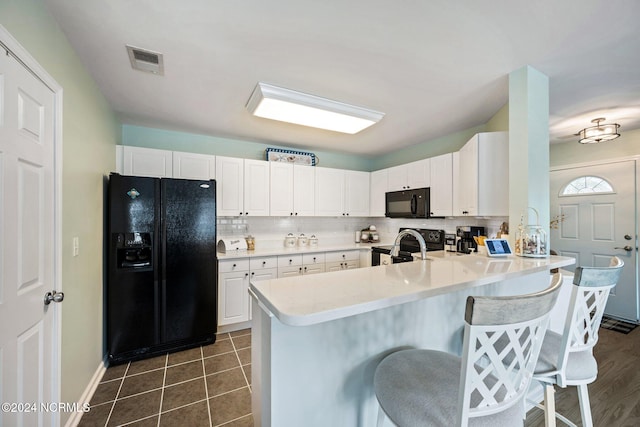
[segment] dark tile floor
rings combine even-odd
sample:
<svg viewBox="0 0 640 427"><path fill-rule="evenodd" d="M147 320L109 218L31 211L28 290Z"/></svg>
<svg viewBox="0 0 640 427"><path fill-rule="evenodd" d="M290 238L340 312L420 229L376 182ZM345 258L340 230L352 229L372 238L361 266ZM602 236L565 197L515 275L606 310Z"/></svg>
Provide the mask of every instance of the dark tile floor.
<svg viewBox="0 0 640 427"><path fill-rule="evenodd" d="M254 425L251 413L251 335L248 329L218 336L215 344L108 368L90 403L90 411L84 414L79 424L80 427L139 426L245 427Z"/></svg>

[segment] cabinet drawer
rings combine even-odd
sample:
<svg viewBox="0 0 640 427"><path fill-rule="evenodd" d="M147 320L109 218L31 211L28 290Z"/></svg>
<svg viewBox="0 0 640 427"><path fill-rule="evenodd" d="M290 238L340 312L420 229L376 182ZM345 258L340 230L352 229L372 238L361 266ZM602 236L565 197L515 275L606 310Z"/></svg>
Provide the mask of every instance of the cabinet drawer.
<svg viewBox="0 0 640 427"><path fill-rule="evenodd" d="M303 254L302 259L303 264L305 265L309 265L324 264L325 262L325 254L323 253L315 253L311 254Z"/></svg>
<svg viewBox="0 0 640 427"><path fill-rule="evenodd" d="M351 260L359 260L359 250L349 250L351 251L331 252L327 252L325 255L325 259L327 263L332 262L344 261Z"/></svg>
<svg viewBox="0 0 640 427"><path fill-rule="evenodd" d="M249 259L236 259L238 260L218 261L218 272L220 273L242 271L249 271Z"/></svg>
<svg viewBox="0 0 640 427"><path fill-rule="evenodd" d="M278 257L251 257L250 260L250 270L255 271L263 269L276 268L278 265Z"/></svg>
<svg viewBox="0 0 640 427"><path fill-rule="evenodd" d="M302 264L302 255L300 254L295 254L297 255L278 256L278 267L280 268L284 267L297 266L301 266Z"/></svg>

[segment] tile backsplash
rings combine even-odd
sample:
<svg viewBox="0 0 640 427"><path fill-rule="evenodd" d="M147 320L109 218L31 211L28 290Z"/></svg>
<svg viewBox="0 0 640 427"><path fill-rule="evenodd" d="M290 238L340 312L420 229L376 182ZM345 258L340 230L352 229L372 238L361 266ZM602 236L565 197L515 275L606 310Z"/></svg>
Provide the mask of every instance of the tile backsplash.
<svg viewBox="0 0 640 427"><path fill-rule="evenodd" d="M487 235L494 238L503 222L508 221L508 218L493 218L489 219L475 218L416 219L378 218L308 217L221 217L217 219L218 232L218 238L235 237L250 235L255 237L257 248L269 248L282 246L286 235L291 232L296 236L302 233L309 237L314 234L319 240L320 245L349 243L354 241L356 231L375 225L380 237L381 242L389 242L394 239L400 227L443 229L448 233L455 233L456 226L462 225L483 226L487 229Z"/></svg>

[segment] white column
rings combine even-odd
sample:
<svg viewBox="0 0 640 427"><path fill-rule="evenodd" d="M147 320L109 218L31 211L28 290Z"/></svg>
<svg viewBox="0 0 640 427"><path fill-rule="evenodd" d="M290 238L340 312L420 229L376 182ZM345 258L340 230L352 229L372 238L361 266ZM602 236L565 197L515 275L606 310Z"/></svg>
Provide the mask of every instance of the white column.
<svg viewBox="0 0 640 427"><path fill-rule="evenodd" d="M522 214L525 213L525 224L535 224L535 214L527 208L533 206L539 213L541 226L549 233L550 206L549 179L549 88L548 77L529 66L526 66L509 74L509 216L510 238L513 245L516 232Z"/></svg>

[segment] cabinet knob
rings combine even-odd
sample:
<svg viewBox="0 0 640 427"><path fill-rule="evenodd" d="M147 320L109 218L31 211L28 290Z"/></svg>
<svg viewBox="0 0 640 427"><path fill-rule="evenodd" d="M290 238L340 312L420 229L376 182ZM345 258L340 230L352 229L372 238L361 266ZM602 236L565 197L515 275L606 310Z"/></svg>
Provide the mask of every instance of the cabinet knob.
<svg viewBox="0 0 640 427"><path fill-rule="evenodd" d="M290 265L292 263L292 259L290 259L289 261Z"/></svg>
<svg viewBox="0 0 640 427"><path fill-rule="evenodd" d="M302 274L302 267L299 268L299 273Z"/></svg>
<svg viewBox="0 0 640 427"><path fill-rule="evenodd" d="M266 265L266 261L263 261L262 265L265 266Z"/></svg>
<svg viewBox="0 0 640 427"><path fill-rule="evenodd" d="M349 216L349 213L346 213L347 216Z"/></svg>
<svg viewBox="0 0 640 427"><path fill-rule="evenodd" d="M316 262L316 257L313 257L313 261Z"/></svg>
<svg viewBox="0 0 640 427"><path fill-rule="evenodd" d="M248 215L248 212L245 212L245 215Z"/></svg>
<svg viewBox="0 0 640 427"><path fill-rule="evenodd" d="M255 274L255 272L253 272L252 271L251 276L254 276Z"/></svg>
<svg viewBox="0 0 640 427"><path fill-rule="evenodd" d="M243 214L244 213L240 212L239 215L242 216Z"/></svg>
<svg viewBox="0 0 640 427"><path fill-rule="evenodd" d="M292 213L291 211L290 216L293 216L293 212Z"/></svg>
<svg viewBox="0 0 640 427"><path fill-rule="evenodd" d="M245 273L245 277L248 277L249 274L247 273Z"/></svg>
<svg viewBox="0 0 640 427"><path fill-rule="evenodd" d="M234 263L232 266L232 268L236 268L237 265Z"/></svg>
<svg viewBox="0 0 640 427"><path fill-rule="evenodd" d="M307 271L307 267L305 265L304 269L305 273Z"/></svg>
<svg viewBox="0 0 640 427"><path fill-rule="evenodd" d="M296 216L299 214L296 212L295 215Z"/></svg>

